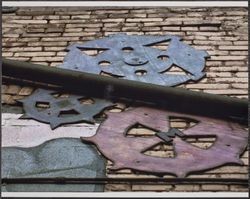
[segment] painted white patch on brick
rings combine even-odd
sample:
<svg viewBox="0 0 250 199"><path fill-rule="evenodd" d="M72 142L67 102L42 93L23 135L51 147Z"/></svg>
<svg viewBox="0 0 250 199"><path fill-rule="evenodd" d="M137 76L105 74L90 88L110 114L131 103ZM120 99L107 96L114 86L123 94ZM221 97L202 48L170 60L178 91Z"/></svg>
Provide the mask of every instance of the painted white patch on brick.
<svg viewBox="0 0 250 199"><path fill-rule="evenodd" d="M90 137L95 134L99 124L95 124L95 125L83 123L79 124L71 124L56 128L55 130L51 130L50 126L48 124L37 122L39 121L31 120L18 119L22 114L18 114L2 113L2 147L9 147L13 146L20 147L33 147L41 144L48 140L65 137L71 138Z"/></svg>

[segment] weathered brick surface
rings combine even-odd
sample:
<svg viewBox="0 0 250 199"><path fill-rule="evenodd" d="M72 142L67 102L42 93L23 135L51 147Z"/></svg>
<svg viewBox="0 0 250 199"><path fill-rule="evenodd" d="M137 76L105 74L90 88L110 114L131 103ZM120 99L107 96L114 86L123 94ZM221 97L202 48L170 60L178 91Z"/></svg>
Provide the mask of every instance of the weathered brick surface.
<svg viewBox="0 0 250 199"><path fill-rule="evenodd" d="M228 191L229 190L229 186L227 185L223 185L218 184L214 185L202 185L202 187L201 187L203 191Z"/></svg>
<svg viewBox="0 0 250 199"><path fill-rule="evenodd" d="M129 184L107 184L105 187L105 191L131 191L131 185Z"/></svg>
<svg viewBox="0 0 250 199"><path fill-rule="evenodd" d="M206 62L206 76L197 83L192 82L179 86L187 89L240 98L248 98L248 76L247 57L248 53L247 8L84 8L70 7L72 8L20 8L16 14L4 14L2 26L2 45L3 57L24 61L30 61L39 64L54 66L61 64L66 53L65 49L69 44L91 40L119 32L142 35L144 34L159 35L169 34L182 36L184 42L191 45L197 49L206 50L210 55ZM159 184L149 185L145 185L133 183L129 184L111 184L106 185L105 191L247 191L247 188L239 185L208 185L204 184L184 185ZM248 171L248 153L246 150L240 159L244 162L243 166L228 165L199 174L192 174L188 178L239 178L246 179ZM2 103L7 104L16 104L16 100L31 94L34 88L6 84L2 88ZM139 178L148 177L156 178L157 176L134 172L129 169L120 170L115 172L108 170L112 163L108 161L107 174L110 177L135 177ZM152 155L157 155L161 157L172 154L172 149L161 146L157 146L148 153ZM190 143L202 148L206 148L212 144L214 140L197 140L193 139ZM136 129L132 133L143 136L150 135L151 132L144 129ZM186 128L186 124L182 121L174 121L173 125L177 128L181 129ZM165 175L166 178L174 178L170 175Z"/></svg>
<svg viewBox="0 0 250 199"><path fill-rule="evenodd" d="M169 191L173 189L173 185L157 185L153 184L155 185L132 185L132 191Z"/></svg>
<svg viewBox="0 0 250 199"><path fill-rule="evenodd" d="M201 190L200 189L200 185L196 184L198 185L175 185L174 187L174 191L182 191L193 192Z"/></svg>

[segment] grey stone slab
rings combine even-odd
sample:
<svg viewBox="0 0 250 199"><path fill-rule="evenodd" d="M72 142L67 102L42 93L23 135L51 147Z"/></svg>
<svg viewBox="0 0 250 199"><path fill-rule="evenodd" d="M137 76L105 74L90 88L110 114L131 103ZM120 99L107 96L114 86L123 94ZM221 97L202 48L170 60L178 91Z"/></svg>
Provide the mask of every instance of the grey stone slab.
<svg viewBox="0 0 250 199"><path fill-rule="evenodd" d="M58 139L50 140L36 147L27 148L13 147L2 147L2 178L15 178L30 177L34 178L49 177L68 177L72 178L77 177L86 177L90 178L101 177L105 177L105 160L97 152L94 146L82 143L80 139L72 138L60 138ZM87 192L104 191L104 185L88 184L17 184L7 184L2 187L2 191L19 192Z"/></svg>

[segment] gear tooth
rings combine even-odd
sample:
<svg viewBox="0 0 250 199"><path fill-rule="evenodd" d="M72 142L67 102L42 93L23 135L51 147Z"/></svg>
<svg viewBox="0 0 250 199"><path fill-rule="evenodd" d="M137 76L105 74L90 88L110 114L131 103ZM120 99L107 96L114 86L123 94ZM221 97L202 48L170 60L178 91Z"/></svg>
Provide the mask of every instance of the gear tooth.
<svg viewBox="0 0 250 199"><path fill-rule="evenodd" d="M95 119L93 117L88 119L89 122L94 124L95 123Z"/></svg>
<svg viewBox="0 0 250 199"><path fill-rule="evenodd" d="M237 158L235 158L234 160L233 158L233 163L238 163L236 164L244 165L244 163L241 159Z"/></svg>
<svg viewBox="0 0 250 199"><path fill-rule="evenodd" d="M21 103L23 103L26 101L23 99L17 99L19 100L14 100Z"/></svg>
<svg viewBox="0 0 250 199"><path fill-rule="evenodd" d="M238 162L240 165L244 165L244 162L243 161L239 159Z"/></svg>
<svg viewBox="0 0 250 199"><path fill-rule="evenodd" d="M31 117L25 113L26 114L24 114L20 117L18 118L21 119L31 119Z"/></svg>
<svg viewBox="0 0 250 199"><path fill-rule="evenodd" d="M181 171L179 171L175 173L177 177L178 178L182 178L186 177L187 173L188 172Z"/></svg>
<svg viewBox="0 0 250 199"><path fill-rule="evenodd" d="M106 108L112 105L112 104L108 102L104 102L103 107L104 108Z"/></svg>
<svg viewBox="0 0 250 199"><path fill-rule="evenodd" d="M84 116L83 121L86 121L94 124L96 122L94 118L92 117L94 116L89 116L91 117L85 117Z"/></svg>
<svg viewBox="0 0 250 199"><path fill-rule="evenodd" d="M120 164L115 164L114 162L114 165L110 168L108 169L113 170L117 170L122 168L124 167Z"/></svg>
<svg viewBox="0 0 250 199"><path fill-rule="evenodd" d="M106 106L109 107L117 105L115 104L110 102L109 104L108 102Z"/></svg>
<svg viewBox="0 0 250 199"><path fill-rule="evenodd" d="M108 116L111 116L118 113L115 112L111 112L107 111L104 113Z"/></svg>
<svg viewBox="0 0 250 199"><path fill-rule="evenodd" d="M204 57L209 58L207 57L211 57L210 56L207 51L203 50L200 51L204 54Z"/></svg>
<svg viewBox="0 0 250 199"><path fill-rule="evenodd" d="M57 122L53 123L50 123L50 126L52 130L53 130L59 126L61 124L59 123L55 123Z"/></svg>
<svg viewBox="0 0 250 199"><path fill-rule="evenodd" d="M80 137L81 141L83 142L90 143L94 143L93 139L94 141L94 137Z"/></svg>

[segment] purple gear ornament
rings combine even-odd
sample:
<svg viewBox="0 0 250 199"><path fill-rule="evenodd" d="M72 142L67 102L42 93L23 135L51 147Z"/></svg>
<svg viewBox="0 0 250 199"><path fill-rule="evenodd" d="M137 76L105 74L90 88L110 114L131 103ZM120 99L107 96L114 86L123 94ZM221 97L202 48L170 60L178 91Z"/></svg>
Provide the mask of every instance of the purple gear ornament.
<svg viewBox="0 0 250 199"><path fill-rule="evenodd" d="M129 110L119 113L108 113L108 118L98 127L97 134L92 137L82 137L83 142L89 142L94 143L103 155L114 163L110 170L130 169L158 174L173 174L179 177L184 177L188 174L193 172L207 170L229 163L244 164L239 158L240 154L244 151L248 143L247 139L248 135L246 131L237 124L221 120L166 111L142 107ZM166 137L168 142L172 142L174 149L175 157L156 157L142 154L147 150L158 144L166 141ZM199 122L198 124L181 132L176 129L170 129L170 117L190 118ZM156 131L156 136L150 137L133 137L127 136L128 131L137 124L147 127ZM204 137L215 136L216 138L212 146L206 149L200 148L185 141L185 138L192 137ZM163 137L163 132L166 132Z"/></svg>

